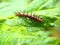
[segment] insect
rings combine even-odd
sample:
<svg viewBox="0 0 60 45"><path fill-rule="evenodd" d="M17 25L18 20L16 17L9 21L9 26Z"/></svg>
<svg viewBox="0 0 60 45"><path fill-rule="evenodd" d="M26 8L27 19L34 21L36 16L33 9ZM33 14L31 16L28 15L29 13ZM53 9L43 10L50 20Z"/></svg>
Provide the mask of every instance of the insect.
<svg viewBox="0 0 60 45"><path fill-rule="evenodd" d="M21 17L19 16L24 17L25 17L35 20L39 22L42 22L42 18L39 18L35 16L33 16L30 14L28 14L17 12L16 15L17 16Z"/></svg>

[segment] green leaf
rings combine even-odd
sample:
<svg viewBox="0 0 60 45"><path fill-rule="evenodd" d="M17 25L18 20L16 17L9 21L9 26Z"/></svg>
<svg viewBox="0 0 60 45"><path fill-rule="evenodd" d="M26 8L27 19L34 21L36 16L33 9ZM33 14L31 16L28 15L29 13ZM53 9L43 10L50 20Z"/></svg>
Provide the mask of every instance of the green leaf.
<svg viewBox="0 0 60 45"><path fill-rule="evenodd" d="M51 31L47 31L45 30L48 29L49 30L49 28L53 28L55 25L55 22L57 26L58 25L60 25L59 21L60 20L60 6L60 0L1 0L0 3L1 1L0 6L0 45L56 45L60 44L59 42L60 40L56 40L58 39L55 37L51 37L49 36ZM22 13L26 13L31 15L31 16L35 16L39 18L37 19L42 18L42 22L38 22L37 20L31 19L27 17L28 18L22 17L20 17L16 16L16 11L18 14L18 12ZM59 19L59 20L58 20L56 19ZM54 21L56 21L57 20L57 22ZM31 14L32 12L32 15Z"/></svg>

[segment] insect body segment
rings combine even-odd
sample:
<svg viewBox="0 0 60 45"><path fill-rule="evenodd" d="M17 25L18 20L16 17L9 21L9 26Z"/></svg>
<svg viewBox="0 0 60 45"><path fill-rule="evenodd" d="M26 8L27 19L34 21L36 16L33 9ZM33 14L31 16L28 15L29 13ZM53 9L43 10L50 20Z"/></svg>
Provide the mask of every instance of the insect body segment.
<svg viewBox="0 0 60 45"><path fill-rule="evenodd" d="M35 16L33 16L29 14L22 13L18 12L17 14L16 12L16 16L26 17L37 21L40 22L42 22L42 19Z"/></svg>

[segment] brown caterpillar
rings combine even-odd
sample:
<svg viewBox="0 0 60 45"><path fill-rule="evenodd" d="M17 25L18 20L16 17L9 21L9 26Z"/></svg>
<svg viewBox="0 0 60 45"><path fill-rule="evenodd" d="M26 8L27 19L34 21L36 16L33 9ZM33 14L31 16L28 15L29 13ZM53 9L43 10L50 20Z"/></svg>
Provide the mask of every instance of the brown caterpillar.
<svg viewBox="0 0 60 45"><path fill-rule="evenodd" d="M17 12L16 15L17 16L25 17L35 20L39 22L42 22L42 19L35 16L31 16L33 15L23 13Z"/></svg>

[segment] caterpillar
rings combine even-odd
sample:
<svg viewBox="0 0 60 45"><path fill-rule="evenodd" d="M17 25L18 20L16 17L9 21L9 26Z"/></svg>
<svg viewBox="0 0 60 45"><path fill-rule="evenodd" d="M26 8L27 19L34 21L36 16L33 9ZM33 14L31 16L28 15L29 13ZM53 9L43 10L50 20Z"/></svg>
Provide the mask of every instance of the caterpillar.
<svg viewBox="0 0 60 45"><path fill-rule="evenodd" d="M16 15L17 16L21 17L19 16L24 17L25 17L35 20L39 22L42 22L42 18L39 18L35 16L33 16L30 14L28 14L17 12Z"/></svg>

